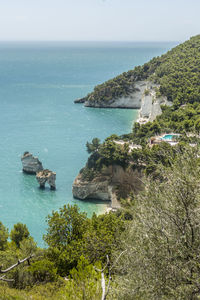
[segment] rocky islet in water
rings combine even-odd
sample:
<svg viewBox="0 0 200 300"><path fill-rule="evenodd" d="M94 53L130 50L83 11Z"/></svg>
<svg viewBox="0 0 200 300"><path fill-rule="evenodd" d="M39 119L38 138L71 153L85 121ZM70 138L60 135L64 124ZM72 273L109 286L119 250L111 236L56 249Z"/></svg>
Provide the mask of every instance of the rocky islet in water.
<svg viewBox="0 0 200 300"><path fill-rule="evenodd" d="M45 186L46 181L49 185L51 190L55 190L56 188L55 182L56 178L56 173L51 171L47 169L46 169L44 170L43 170L39 172L37 172L36 177L37 180L39 184L41 189L44 189L45 187Z"/></svg>
<svg viewBox="0 0 200 300"><path fill-rule="evenodd" d="M56 188L55 179L56 181L56 173L51 171L47 169L43 169L43 165L42 164L39 160L38 157L33 156L30 152L26 151L21 158L23 168L23 172L28 174L32 174L36 175L36 178L39 184L41 189L45 189L45 185L46 181L49 185L51 190L55 190Z"/></svg>
<svg viewBox="0 0 200 300"><path fill-rule="evenodd" d="M36 174L38 172L43 170L43 168L42 164L39 160L38 157L34 157L30 152L26 151L21 158L23 168L23 172L29 174Z"/></svg>

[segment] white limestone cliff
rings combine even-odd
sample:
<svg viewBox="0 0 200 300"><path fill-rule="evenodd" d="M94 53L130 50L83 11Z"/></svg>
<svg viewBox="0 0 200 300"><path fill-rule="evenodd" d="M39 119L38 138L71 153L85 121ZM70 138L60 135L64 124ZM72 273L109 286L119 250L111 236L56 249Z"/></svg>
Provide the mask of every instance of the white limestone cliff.
<svg viewBox="0 0 200 300"><path fill-rule="evenodd" d="M75 102L76 103L83 103L84 101L84 106L88 107L101 108L126 108L137 109L141 108L141 102L142 96L146 87L146 82L144 81L139 81L134 84L134 92L130 93L128 96L124 96L119 98L103 101L98 99L88 100L82 101L85 99L84 98L80 100Z"/></svg>
<svg viewBox="0 0 200 300"><path fill-rule="evenodd" d="M141 174L136 170L134 171L130 168L125 170L121 166L117 165L112 165L114 166L104 167L99 174L95 176L92 180L88 180L83 178L82 173L79 173L74 182L72 188L72 192L74 197L82 200L89 199L96 199L104 201L111 201L111 208L115 209L120 207L120 203L118 199L122 196L117 194L119 190L126 195L132 191L137 192L141 187Z"/></svg>
<svg viewBox="0 0 200 300"><path fill-rule="evenodd" d="M141 106L137 122L141 124L143 124L149 121L151 122L156 119L156 117L162 113L161 106L161 105L165 105L169 106L173 104L172 103L168 101L166 97L162 96L157 97L157 90L159 89L159 85L157 85L147 81L145 89L142 95L141 102Z"/></svg>
<svg viewBox="0 0 200 300"><path fill-rule="evenodd" d="M115 98L108 100L97 99L91 98L93 99L87 98L87 97L75 100L75 103L84 103L84 106L88 107L99 108L120 108L139 109L139 116L137 121L142 124L149 121L153 121L156 117L162 113L161 109L161 105L171 105L171 104L166 97L160 95L158 98L157 93L159 89L159 85L155 84L150 81L146 80L147 81L136 81L132 87L133 91L128 96L124 96L119 98Z"/></svg>

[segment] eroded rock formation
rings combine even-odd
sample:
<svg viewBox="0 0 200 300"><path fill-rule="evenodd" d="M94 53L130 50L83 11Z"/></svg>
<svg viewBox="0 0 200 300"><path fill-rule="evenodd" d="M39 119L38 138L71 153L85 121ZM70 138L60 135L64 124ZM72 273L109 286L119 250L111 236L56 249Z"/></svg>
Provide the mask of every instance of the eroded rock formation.
<svg viewBox="0 0 200 300"><path fill-rule="evenodd" d="M150 81L146 80L147 81L136 81L134 84L133 90L128 96L124 96L116 98L112 98L108 100L99 98L95 99L93 93L91 95L74 101L76 103L84 103L84 106L88 107L101 108L123 108L140 109L139 114L138 123L145 123L149 121L153 121L156 117L162 113L161 105L171 105L167 98L161 95L158 97L156 93L159 89L159 85L155 84Z"/></svg>
<svg viewBox="0 0 200 300"><path fill-rule="evenodd" d="M56 188L55 179L56 181L56 173L51 171L47 169L41 171L36 174L36 178L40 186L40 188L44 189L45 187L45 183L47 182L52 190L55 190Z"/></svg>
<svg viewBox="0 0 200 300"><path fill-rule="evenodd" d="M109 100L95 99L91 94L91 97L87 97L75 100L74 102L77 103L84 103L84 106L88 107L101 108L126 108L137 109L141 108L141 102L142 96L146 87L146 82L144 81L139 81L135 82L133 90L135 90L127 96L123 96L118 98L113 98Z"/></svg>
<svg viewBox="0 0 200 300"><path fill-rule="evenodd" d="M147 81L145 90L142 95L141 100L141 107L139 113L139 117L137 121L141 124L143 124L150 121L151 122L156 119L157 115L158 116L162 113L161 106L162 105L172 106L172 103L168 101L166 97L162 96L157 96L157 92L159 89L159 85L155 84L151 82Z"/></svg>
<svg viewBox="0 0 200 300"><path fill-rule="evenodd" d="M121 166L117 165L112 165L114 166L105 167L91 180L84 179L82 173L79 173L74 182L72 188L72 192L74 197L82 200L88 199L92 199L107 200L111 201L111 208L119 208L120 206L118 199L122 197L126 197L131 191L136 192L141 189L141 174L136 170L133 171L131 168L124 170Z"/></svg>
<svg viewBox="0 0 200 300"><path fill-rule="evenodd" d="M27 152L24 152L23 156L21 158L23 168L23 172L30 174L35 174L40 171L44 169L43 168L42 164L37 157L34 157L31 153Z"/></svg>

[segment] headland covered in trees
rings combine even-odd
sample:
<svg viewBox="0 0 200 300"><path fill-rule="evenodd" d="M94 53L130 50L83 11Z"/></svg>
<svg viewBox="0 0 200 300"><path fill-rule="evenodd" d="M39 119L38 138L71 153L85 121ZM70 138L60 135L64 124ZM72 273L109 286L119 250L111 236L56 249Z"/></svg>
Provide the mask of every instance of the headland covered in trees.
<svg viewBox="0 0 200 300"><path fill-rule="evenodd" d="M168 165L168 152L173 152L176 156L177 149L186 143L193 145L197 145L199 141L199 127L200 122L199 111L200 107L198 99L200 98L200 57L199 52L200 40L200 36L196 36L168 52L160 57L154 58L149 62L102 84L96 87L84 100L86 104L90 103L92 107L108 107L109 104L118 103L119 98L127 99L128 104L131 98L135 104L135 98L141 110L139 121L135 123L132 133L126 135L118 136L114 135L109 137L101 144L95 140L88 147L91 154L86 165L80 172L74 183L73 188L74 196L81 199L94 198L110 200L127 196L132 192L138 191L141 187L141 178L145 172L148 175L156 175L158 171L159 162ZM175 133L179 143L175 143L173 148L165 141L160 137L166 133ZM141 117L146 108L147 104L150 108L149 114ZM156 147L151 147L153 143L158 143ZM116 201L112 206L116 207Z"/></svg>
<svg viewBox="0 0 200 300"><path fill-rule="evenodd" d="M0 223L0 240L1 282L0 289L2 299L133 299L141 300L156 299L200 300L199 270L200 234L200 199L199 195L200 167L199 139L200 127L200 34L171 50L166 54L109 81L99 86L81 102L97 107L106 103L113 103L120 98L128 98L140 89L133 84L138 81L149 82L143 92L146 97L150 94L152 103L159 103L161 111L152 122L148 117L140 123L135 122L132 133L120 136L112 135L102 143L96 138L87 143L87 149L90 154L87 164L80 172L74 184L74 191L84 198L97 197L114 197L120 207L115 211L88 219L85 213L80 213L76 206L65 206L47 217L48 229L44 238L48 246L46 250L38 248L31 237L25 225L17 223L10 234L11 241L8 241L8 230ZM3 272L11 266L15 266L5 276ZM172 143L167 142L168 137L176 142ZM26 258L23 265L22 258ZM21 263L16 264L19 258Z"/></svg>

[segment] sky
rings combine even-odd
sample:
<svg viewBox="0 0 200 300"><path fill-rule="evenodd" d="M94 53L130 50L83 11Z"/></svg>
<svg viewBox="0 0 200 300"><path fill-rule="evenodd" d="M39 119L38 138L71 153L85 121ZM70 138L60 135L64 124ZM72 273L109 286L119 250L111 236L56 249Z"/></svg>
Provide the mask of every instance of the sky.
<svg viewBox="0 0 200 300"><path fill-rule="evenodd" d="M51 41L56 40L63 41L182 41L200 33L200 0L98 0L0 0L0 40L7 41L11 40L18 41Z"/></svg>

